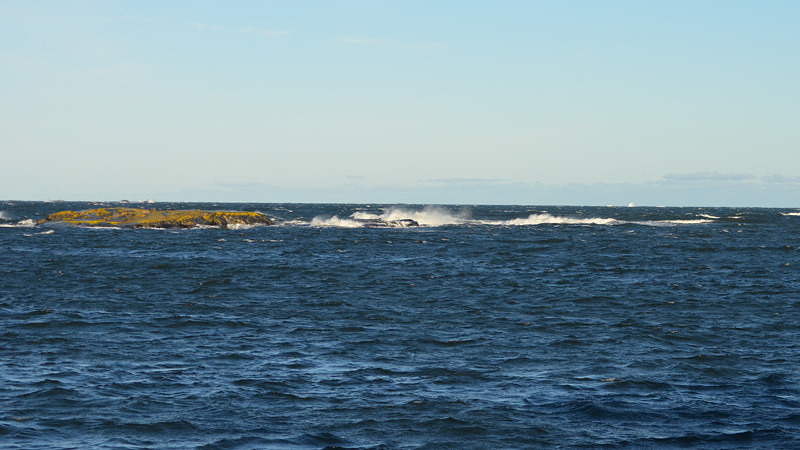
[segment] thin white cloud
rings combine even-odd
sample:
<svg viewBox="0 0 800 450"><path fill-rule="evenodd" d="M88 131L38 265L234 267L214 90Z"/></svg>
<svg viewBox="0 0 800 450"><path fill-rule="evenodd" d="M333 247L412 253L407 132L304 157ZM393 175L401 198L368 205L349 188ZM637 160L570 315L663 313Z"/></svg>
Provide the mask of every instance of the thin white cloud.
<svg viewBox="0 0 800 450"><path fill-rule="evenodd" d="M226 28L220 25L200 23L192 22L187 25L198 30L207 31L221 31Z"/></svg>
<svg viewBox="0 0 800 450"><path fill-rule="evenodd" d="M762 176L762 180L767 183L800 183L800 176L788 176L780 174L772 174L768 175Z"/></svg>
<svg viewBox="0 0 800 450"><path fill-rule="evenodd" d="M350 38L345 38L341 40L344 43L354 45L377 46L388 46L388 41L377 39L348 37Z"/></svg>
<svg viewBox="0 0 800 450"><path fill-rule="evenodd" d="M383 39L356 37L349 37L341 39L340 42L350 45L376 47L376 48L397 49L424 50L430 50L437 51L446 50L447 47L441 43L410 43Z"/></svg>
<svg viewBox="0 0 800 450"><path fill-rule="evenodd" d="M426 182L448 184L486 184L507 183L510 181L505 179L499 178L440 178L438 179L433 179L423 180Z"/></svg>
<svg viewBox="0 0 800 450"><path fill-rule="evenodd" d="M246 27L230 28L220 25L194 22L187 25L190 27L202 31L210 31L214 32L229 31L229 30L244 34L271 37L276 37L290 34L290 32L282 30L267 29L249 26Z"/></svg>
<svg viewBox="0 0 800 450"><path fill-rule="evenodd" d="M715 182L742 181L751 180L756 178L754 175L746 173L737 173L727 174L710 171L708 172L700 172L680 174L665 174L663 179L672 182L701 182L710 181Z"/></svg>
<svg viewBox="0 0 800 450"><path fill-rule="evenodd" d="M135 75L140 75L144 73L153 66L149 64L135 63L120 63L118 64L103 66L98 66L86 69L86 74L103 77L121 77Z"/></svg>
<svg viewBox="0 0 800 450"><path fill-rule="evenodd" d="M280 30L265 29L254 27L243 27L236 30L242 33L272 37L282 36L290 34L288 31Z"/></svg>
<svg viewBox="0 0 800 450"><path fill-rule="evenodd" d="M422 43L418 44L414 44L409 47L420 50L430 50L443 51L448 49L447 45L440 43Z"/></svg>

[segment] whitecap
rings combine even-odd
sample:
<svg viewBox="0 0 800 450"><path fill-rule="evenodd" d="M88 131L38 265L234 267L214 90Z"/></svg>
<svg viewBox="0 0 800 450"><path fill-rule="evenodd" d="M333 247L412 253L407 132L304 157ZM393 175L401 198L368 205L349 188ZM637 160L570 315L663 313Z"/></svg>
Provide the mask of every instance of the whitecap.
<svg viewBox="0 0 800 450"><path fill-rule="evenodd" d="M334 215L334 216L327 218L320 216L313 218L309 226L316 227L334 227L357 228L363 226L363 222L359 222L358 220L344 219L337 217L339 216Z"/></svg>
<svg viewBox="0 0 800 450"><path fill-rule="evenodd" d="M532 214L525 218L519 218L507 220L490 220L474 221L478 224L492 226L524 226L547 225L601 225L610 226L628 224L651 226L670 226L712 223L714 221L710 218L700 219L685 219L653 221L625 221L612 218L596 217L589 217L585 218L566 216L558 216L547 213L542 213L538 214Z"/></svg>
<svg viewBox="0 0 800 450"><path fill-rule="evenodd" d="M526 218L511 219L507 221L503 221L505 225L514 226L536 225L547 224L587 225L615 225L623 223L616 219L595 217L589 218L579 218L563 216L556 216L546 213L541 214L532 214Z"/></svg>
<svg viewBox="0 0 800 450"><path fill-rule="evenodd" d="M247 230L259 227L268 226L264 224L228 224L226 229L233 230Z"/></svg>
<svg viewBox="0 0 800 450"><path fill-rule="evenodd" d="M377 220L381 217L377 214L370 213L359 211L350 215L350 218L351 217L358 220Z"/></svg>
<svg viewBox="0 0 800 450"><path fill-rule="evenodd" d="M285 221L275 220L275 225L278 226L304 226L311 225L307 221L300 219L296 219L292 220L287 220Z"/></svg>
<svg viewBox="0 0 800 450"><path fill-rule="evenodd" d="M707 219L676 219L674 220L648 221L632 222L629 223L650 226L664 226L687 225L702 224L713 223L715 220Z"/></svg>
<svg viewBox="0 0 800 450"><path fill-rule="evenodd" d="M443 207L427 206L420 210L413 210L402 207L393 207L384 209L382 213L378 214L362 211L354 212L350 217L357 220L378 220L386 222L400 221L409 219L415 221L421 226L430 227L434 227L450 225L461 225L469 222L465 214L457 214Z"/></svg>
<svg viewBox="0 0 800 450"><path fill-rule="evenodd" d="M33 219L26 219L15 223L5 224L0 225L0 226L7 227L30 228L31 228L37 225L37 221Z"/></svg>

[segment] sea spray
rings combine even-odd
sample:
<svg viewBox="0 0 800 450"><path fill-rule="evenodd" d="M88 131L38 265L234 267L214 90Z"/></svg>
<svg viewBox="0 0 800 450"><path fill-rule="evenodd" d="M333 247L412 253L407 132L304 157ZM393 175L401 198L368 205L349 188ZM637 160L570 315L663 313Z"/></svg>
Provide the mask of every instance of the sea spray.
<svg viewBox="0 0 800 450"><path fill-rule="evenodd" d="M371 220L396 221L410 219L415 221L421 226L427 226L434 227L450 225L460 225L469 222L468 215L464 212L458 214L443 207L431 206L427 206L420 210L415 210L402 207L392 207L384 209L381 214L377 214L361 211L357 211L351 215L354 219Z"/></svg>
<svg viewBox="0 0 800 450"><path fill-rule="evenodd" d="M373 226L377 223L388 223L407 220L412 220L423 227L462 226L517 226L521 227L547 225L602 226L632 225L653 226L696 225L716 222L720 217L707 214L697 214L691 218L648 220L629 218L594 216L585 217L569 214L562 215L545 212L533 213L525 217L505 219L473 219L468 210L463 209L458 212L439 206L426 206L420 209L398 206L383 208L379 213L361 210L353 212L348 218L337 216L316 216L308 225L315 227L338 227L353 228ZM301 225L304 223L295 221L292 225Z"/></svg>
<svg viewBox="0 0 800 450"><path fill-rule="evenodd" d="M345 218L340 218L335 215L330 217L318 216L313 218L309 224L310 226L315 227L332 227L355 228L363 227L364 223L358 221Z"/></svg>
<svg viewBox="0 0 800 450"><path fill-rule="evenodd" d="M620 223L618 220L611 218L600 218L596 217L586 218L580 218L560 216L554 216L546 213L544 214L532 214L526 218L522 219L513 219L505 222L506 225L517 226L530 225L553 224L580 225L614 225Z"/></svg>

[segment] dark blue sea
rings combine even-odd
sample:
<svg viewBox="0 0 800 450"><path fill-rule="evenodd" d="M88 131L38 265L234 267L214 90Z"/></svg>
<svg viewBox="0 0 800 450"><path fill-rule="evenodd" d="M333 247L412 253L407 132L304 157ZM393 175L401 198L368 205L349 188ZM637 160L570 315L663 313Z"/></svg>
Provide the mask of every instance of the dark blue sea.
<svg viewBox="0 0 800 450"><path fill-rule="evenodd" d="M270 216L276 225L227 229L125 229L32 225L50 212L98 207L98 202L0 202L0 448L45 448L358 449L596 447L800 448L800 211L790 209L728 208L368 205L364 204L146 204L145 208L255 210ZM383 220L413 218L420 227L375 227Z"/></svg>

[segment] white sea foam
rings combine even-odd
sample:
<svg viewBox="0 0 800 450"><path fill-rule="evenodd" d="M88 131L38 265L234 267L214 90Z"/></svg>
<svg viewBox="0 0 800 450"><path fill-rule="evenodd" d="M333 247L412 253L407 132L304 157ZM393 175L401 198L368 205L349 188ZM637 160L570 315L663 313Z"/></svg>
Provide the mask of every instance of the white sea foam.
<svg viewBox="0 0 800 450"><path fill-rule="evenodd" d="M699 224L712 223L715 221L710 218L705 219L686 219L666 220L662 222L673 224Z"/></svg>
<svg viewBox="0 0 800 450"><path fill-rule="evenodd" d="M516 226L557 225L597 225L610 226L628 224L648 226L666 226L689 225L713 223L717 217L709 215L700 215L701 218L691 219L658 220L644 221L628 221L607 217L588 217L562 216L545 213L532 214L527 217L504 220L489 220L471 219L465 214L457 214L445 208L437 207L427 207L421 210L412 210L400 207L394 207L386 209L379 213L364 211L359 211L351 214L349 218L317 216L308 225L315 227L337 227L356 228L370 225L370 221L381 221L388 222L409 219L416 221L422 227L434 227L450 225Z"/></svg>
<svg viewBox="0 0 800 450"><path fill-rule="evenodd" d="M504 221L500 221L503 225L514 226L538 225L547 224L587 225L614 225L623 223L615 219L595 217L587 218L582 218L563 216L556 216L546 213L540 214L532 214L526 218L521 218Z"/></svg>
<svg viewBox="0 0 800 450"><path fill-rule="evenodd" d="M16 228L20 227L25 228L32 227L36 225L36 221L33 219L26 219L19 221L14 221L15 218L12 214L5 211L0 211L0 219L5 223L0 223L0 227L7 228Z"/></svg>
<svg viewBox="0 0 800 450"><path fill-rule="evenodd" d="M274 222L276 226L305 226L310 224L306 221L301 219L287 220L275 219Z"/></svg>
<svg viewBox="0 0 800 450"><path fill-rule="evenodd" d="M14 225L16 227L28 228L37 226L36 225L36 221L32 219L24 219L26 220L21 220Z"/></svg>
<svg viewBox="0 0 800 450"><path fill-rule="evenodd" d="M707 219L678 219L674 220L661 220L649 221L627 222L628 223L650 226L664 226L687 225L700 224L713 223L715 220Z"/></svg>
<svg viewBox="0 0 800 450"><path fill-rule="evenodd" d="M787 216L800 216L800 212L790 212L786 213L781 213L782 215Z"/></svg>
<svg viewBox="0 0 800 450"><path fill-rule="evenodd" d="M226 227L231 230L246 230L265 226L267 225L261 224L230 224Z"/></svg>
<svg viewBox="0 0 800 450"><path fill-rule="evenodd" d="M493 226L524 226L547 225L617 225L630 224L650 226L668 226L713 223L713 219L685 219L671 220L649 221L626 221L612 218L596 217L583 218L568 216L557 216L546 213L532 214L526 218L521 218L506 220L490 220L474 221L478 224Z"/></svg>
<svg viewBox="0 0 800 450"><path fill-rule="evenodd" d="M457 225L467 223L468 219L462 214L456 214L445 208L432 206L428 206L420 210L412 210L400 207L394 207L383 210L381 214L377 214L359 211L351 215L352 219L365 220L373 220L392 221L408 219L414 220L421 226L425 226L432 227L450 225Z"/></svg>
<svg viewBox="0 0 800 450"><path fill-rule="evenodd" d="M316 227L334 227L355 228L362 227L363 223L356 220L339 218L338 216L334 216L327 218L319 216L312 219L309 226Z"/></svg>
<svg viewBox="0 0 800 450"><path fill-rule="evenodd" d="M379 213L364 211L353 212L347 219L335 215L331 217L323 216L317 216L308 224L313 227L334 227L355 228L373 225L377 222L385 222L388 226L393 222L398 222L406 220L412 220L423 227L434 227L450 225L457 225L470 223L465 214L459 214L442 207L429 206L420 210L416 210L400 207L392 207L383 210ZM296 220L285 224L298 224Z"/></svg>

